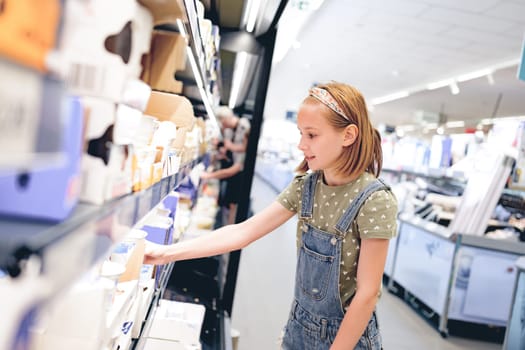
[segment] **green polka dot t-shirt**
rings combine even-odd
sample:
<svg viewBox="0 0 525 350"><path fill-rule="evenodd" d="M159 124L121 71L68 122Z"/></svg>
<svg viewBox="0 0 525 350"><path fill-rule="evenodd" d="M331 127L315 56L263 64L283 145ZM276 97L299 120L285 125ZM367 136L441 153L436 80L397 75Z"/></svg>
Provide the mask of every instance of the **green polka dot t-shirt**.
<svg viewBox="0 0 525 350"><path fill-rule="evenodd" d="M397 200L391 191L381 190L371 194L360 209L349 231L343 241L339 282L342 304L346 305L349 299L354 295L356 288L357 265L361 240L371 238L389 239L395 236L397 231ZM311 224L320 230L336 235L335 226L342 214L347 210L358 193L376 179L372 174L364 173L357 179L347 184L338 186L327 186L320 175L316 187L313 214ZM298 175L292 182L278 197L277 201L290 211L301 212L301 200L304 181L306 175ZM301 223L299 220L297 230L297 242L301 242Z"/></svg>

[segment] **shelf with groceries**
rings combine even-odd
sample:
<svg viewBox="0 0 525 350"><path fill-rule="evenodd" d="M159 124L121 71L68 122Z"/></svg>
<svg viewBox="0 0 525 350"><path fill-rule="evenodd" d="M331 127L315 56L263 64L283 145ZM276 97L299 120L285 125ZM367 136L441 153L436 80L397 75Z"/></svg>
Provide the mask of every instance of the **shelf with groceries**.
<svg viewBox="0 0 525 350"><path fill-rule="evenodd" d="M61 316L57 301L73 301L81 295L89 312L99 316L91 307L107 305L107 287L97 281L104 268L100 263L109 256L116 256L115 249L129 248L130 232L151 226L147 239L155 240L168 232L173 232L174 210L169 210L176 196L172 190L183 190L191 176L207 162L208 140L219 130L212 110L218 103L217 81L219 32L205 17L200 1L123 0L108 1L98 0L52 0L36 4L29 0L4 0L0 9L0 72L4 78L0 83L0 262L0 308L9 320L0 326L0 348L33 349L55 347L51 345L70 340L70 348L81 349L75 331L93 335L97 339L109 339L104 317L91 316L84 319L93 321L90 330L70 323L71 337L56 337L56 324L34 323L47 315L42 310L48 307ZM147 300L158 299L171 267L154 268L154 292L136 282L125 285L112 298L122 308L113 316L127 313L126 305L139 298L137 290L148 291ZM152 212L159 214L159 207L163 217L151 223ZM187 93L198 86L198 101ZM83 344L99 350L103 343ZM122 320L115 319L107 324L122 326ZM185 71L185 79L177 79Z"/></svg>

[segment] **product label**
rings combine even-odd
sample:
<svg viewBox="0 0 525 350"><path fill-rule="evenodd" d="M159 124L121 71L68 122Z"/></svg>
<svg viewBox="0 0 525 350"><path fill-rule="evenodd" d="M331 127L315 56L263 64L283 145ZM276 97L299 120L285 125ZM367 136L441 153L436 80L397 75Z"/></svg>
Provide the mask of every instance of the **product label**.
<svg viewBox="0 0 525 350"><path fill-rule="evenodd" d="M69 88L75 93L91 95L97 95L104 89L107 73L107 69L102 66L75 62L70 65L68 74L66 80Z"/></svg>

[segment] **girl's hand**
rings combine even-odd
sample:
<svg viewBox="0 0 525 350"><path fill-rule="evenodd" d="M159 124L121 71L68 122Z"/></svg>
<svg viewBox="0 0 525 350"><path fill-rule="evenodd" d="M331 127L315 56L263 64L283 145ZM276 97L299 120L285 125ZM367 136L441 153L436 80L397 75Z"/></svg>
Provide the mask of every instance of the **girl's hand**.
<svg viewBox="0 0 525 350"><path fill-rule="evenodd" d="M146 264L161 265L165 264L169 262L168 249L169 245L163 245L150 242L146 240L144 259L143 263Z"/></svg>
<svg viewBox="0 0 525 350"><path fill-rule="evenodd" d="M233 145L234 145L232 141L226 139L225 141L224 139L224 145L227 150L232 150Z"/></svg>
<svg viewBox="0 0 525 350"><path fill-rule="evenodd" d="M200 174L200 178L203 180L207 180L212 179L212 176L210 172L207 172L205 171Z"/></svg>

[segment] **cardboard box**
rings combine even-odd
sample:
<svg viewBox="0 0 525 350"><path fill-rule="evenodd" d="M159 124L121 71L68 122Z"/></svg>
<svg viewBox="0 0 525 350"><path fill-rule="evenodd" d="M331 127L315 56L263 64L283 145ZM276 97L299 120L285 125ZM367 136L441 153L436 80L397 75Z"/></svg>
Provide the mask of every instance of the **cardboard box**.
<svg viewBox="0 0 525 350"><path fill-rule="evenodd" d="M176 71L185 69L186 63L186 52L187 44L185 39L180 34L171 32L161 31L154 31L153 34L149 56L145 61L148 66L144 66L144 70L141 78L151 86L155 90L163 91L173 93L181 93L183 85L180 81L175 80L175 75Z"/></svg>
<svg viewBox="0 0 525 350"><path fill-rule="evenodd" d="M177 128L186 128L186 130L192 129L196 120L191 102L185 97L179 95L157 91L152 91L148 104L144 113L154 117L161 121L171 121L175 124Z"/></svg>
<svg viewBox="0 0 525 350"><path fill-rule="evenodd" d="M160 300L159 306L156 311L150 332L146 337L175 341L189 345L200 344L200 334L205 312L205 308L203 305L166 300Z"/></svg>
<svg viewBox="0 0 525 350"><path fill-rule="evenodd" d="M184 4L182 0L173 1L157 0L139 0L139 2L149 9L153 16L154 24L156 25L169 23L173 24L176 23L177 19L184 19L185 9Z"/></svg>
<svg viewBox="0 0 525 350"><path fill-rule="evenodd" d="M62 76L67 82L72 93L77 95L101 97L116 102L120 102L126 81L134 74L138 75L141 69L137 67L146 48L149 39L147 31L144 35L131 33L135 29L144 28L144 23L148 23L146 14L140 12L139 6L135 1L123 0L91 0L88 5L81 1L65 1L64 19L59 48L48 60L51 69Z"/></svg>
<svg viewBox="0 0 525 350"><path fill-rule="evenodd" d="M30 0L1 0L2 8L0 12L0 55L9 57L17 62L43 72L46 70L46 57L49 52L55 45L61 9L59 0L36 1Z"/></svg>

